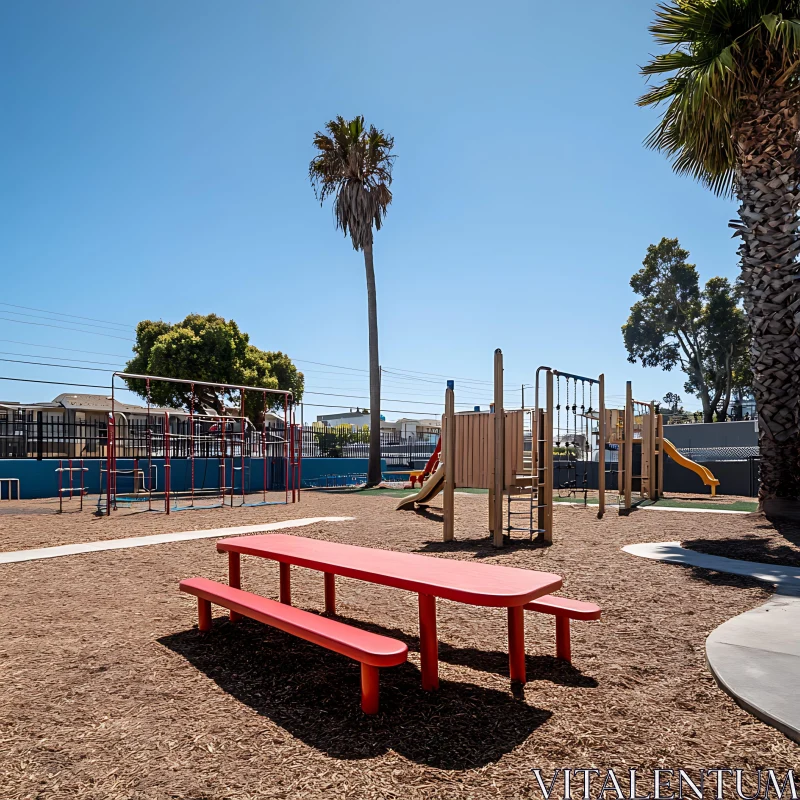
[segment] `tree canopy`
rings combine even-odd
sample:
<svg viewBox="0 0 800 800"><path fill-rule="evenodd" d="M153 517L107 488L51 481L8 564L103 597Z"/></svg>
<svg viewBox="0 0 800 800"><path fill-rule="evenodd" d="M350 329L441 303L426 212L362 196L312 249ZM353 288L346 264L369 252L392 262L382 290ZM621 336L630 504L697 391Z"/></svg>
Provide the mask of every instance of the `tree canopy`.
<svg viewBox="0 0 800 800"><path fill-rule="evenodd" d="M326 124L327 134L318 131L314 138L314 147L318 152L309 165L309 178L316 195L322 205L328 196L333 196L333 211L337 228L350 235L354 249L362 250L373 241L373 229L380 230L388 207L392 200L391 184L394 157L391 153L394 143L393 138L373 126L366 128L363 115L348 120L338 116Z"/></svg>
<svg viewBox="0 0 800 800"><path fill-rule="evenodd" d="M749 102L755 97L775 88L796 92L800 41L800 2L793 0L675 0L657 7L655 21L650 28L656 42L669 50L654 56L641 72L647 76L668 76L638 100L641 107L668 103L660 122L646 143L671 157L676 171L697 178L718 193L730 194L735 179L737 126Z"/></svg>
<svg viewBox="0 0 800 800"><path fill-rule="evenodd" d="M668 411L673 414L683 413L683 409L681 405L681 397L678 393L668 392L663 396L663 402L667 408Z"/></svg>
<svg viewBox="0 0 800 800"><path fill-rule="evenodd" d="M690 253L682 248L677 239L663 238L658 244L649 246L641 269L631 277L630 286L642 298L632 306L630 315L622 330L629 361L648 367L660 367L668 372L678 366L687 376L684 390L701 398L705 422L711 422L716 412L718 420L725 417L736 381L747 377L744 367L749 360L749 333L737 290L726 278L712 277L701 291L696 265L687 262Z"/></svg>
<svg viewBox="0 0 800 800"><path fill-rule="evenodd" d="M215 382L292 391L295 403L302 399L305 378L285 353L264 351L250 344L248 335L240 330L236 323L213 314L205 315L191 314L179 323L145 320L137 324L133 358L126 364L126 372L216 383ZM155 381L150 384L150 397L153 404L189 408L193 402L190 385ZM241 396L238 391L227 392L206 387L196 387L194 405L196 412L206 407L222 415L226 404L238 405ZM264 398L258 392L247 392L245 396L245 413L255 423L261 422ZM146 382L142 380L128 380L129 388L143 398L147 396ZM283 406L282 395L267 395L268 409Z"/></svg>

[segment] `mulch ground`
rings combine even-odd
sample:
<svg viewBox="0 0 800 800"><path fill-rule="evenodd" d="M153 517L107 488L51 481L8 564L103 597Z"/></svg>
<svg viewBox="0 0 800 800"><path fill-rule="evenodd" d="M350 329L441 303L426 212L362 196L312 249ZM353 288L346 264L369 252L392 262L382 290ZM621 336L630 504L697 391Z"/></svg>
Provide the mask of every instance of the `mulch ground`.
<svg viewBox="0 0 800 800"><path fill-rule="evenodd" d="M498 553L486 540L487 498L481 495L457 497L456 543L441 544L441 511L395 512L396 498L307 492L300 505L162 515L142 514L96 519L90 513L66 515L11 513L0 515L0 550L7 550L161 532L250 524L310 516L354 516L353 522L323 523L296 530L301 535L431 555L551 571L563 575L565 595L598 602L605 611L601 623L573 623L573 666L553 659L553 618L527 614L528 684L513 691L508 681L505 612L439 601L440 691L427 694L420 689L416 597L405 592L339 579L339 612L352 623L405 640L411 650L409 664L381 672L381 714L369 719L359 712L359 667L346 659L249 621L231 626L217 607L211 634L197 632L195 600L177 593L178 579L196 574L225 581L227 564L209 539L0 566L6 610L0 649L0 743L0 794L4 798L202 799L299 798L506 798L541 797L530 769L565 767L753 767L797 768L798 746L741 710L715 684L704 663L704 639L720 623L767 600L771 588L750 580L643 559L620 552L622 545L647 541L712 539L734 532L745 538L755 523L749 516L638 511L623 519L611 511L599 522L591 509L555 507L555 545L542 549L520 539ZM322 610L322 580L317 572L293 570L293 601L302 608ZM243 588L277 596L277 569L273 563L244 559Z"/></svg>

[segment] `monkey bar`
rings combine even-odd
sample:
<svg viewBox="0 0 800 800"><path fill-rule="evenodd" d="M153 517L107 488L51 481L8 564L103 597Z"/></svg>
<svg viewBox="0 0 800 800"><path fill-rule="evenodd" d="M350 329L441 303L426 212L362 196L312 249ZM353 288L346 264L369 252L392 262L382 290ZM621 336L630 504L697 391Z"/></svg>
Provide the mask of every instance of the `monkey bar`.
<svg viewBox="0 0 800 800"><path fill-rule="evenodd" d="M147 510L160 511L153 502L163 500L163 513L180 510L234 507L235 496L240 496L239 506L273 505L299 501L302 453L300 436L296 435L292 392L286 390L119 372L113 372L111 383L111 409L108 422L108 443L105 473L106 481L105 513L109 514L121 503L147 502ZM132 471L118 467L118 416L130 427L125 415L116 410L116 382L118 378L125 380L143 380L146 385L147 410L144 431L143 453L136 449ZM181 423L169 409L152 408L151 386L154 381L190 386L189 414L183 416L187 430L181 431ZM228 393L239 392L239 415L211 414L197 408L197 389L204 387ZM202 489L196 486L195 460L204 458L207 472L208 458L219 458L218 490L205 488L205 474ZM272 501L267 499L270 477L267 462L277 458L284 462L284 501ZM185 452L189 461L189 490L173 491L171 471L174 452ZM256 449L262 460L261 501L247 503L247 494L250 462ZM269 407L268 394L283 397L283 430L280 438L267 429L266 414ZM246 392L257 392L263 396L263 417L260 434L245 413ZM118 493L119 475L133 474L133 493L129 495ZM153 464L153 458L164 458L163 492L157 491L157 466ZM215 503L198 505L194 499L215 497ZM138 466L140 461L147 461L146 471ZM102 513L102 488L98 510ZM136 483L141 477L141 487Z"/></svg>

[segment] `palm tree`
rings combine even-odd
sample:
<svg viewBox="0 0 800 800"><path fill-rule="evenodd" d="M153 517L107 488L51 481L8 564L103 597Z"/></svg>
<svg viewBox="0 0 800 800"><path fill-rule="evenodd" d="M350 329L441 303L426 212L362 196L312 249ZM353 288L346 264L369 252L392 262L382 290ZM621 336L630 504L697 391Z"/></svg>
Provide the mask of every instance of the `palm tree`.
<svg viewBox="0 0 800 800"><path fill-rule="evenodd" d="M379 231L392 197L391 191L394 139L372 126L366 129L363 115L348 121L339 116L325 125L327 133L316 132L313 146L319 151L309 165L309 177L317 198L322 205L328 196L333 196L333 210L336 227L349 236L355 250L363 252L366 271L368 302L369 375L370 383L370 440L367 485L374 486L381 482L380 413L380 368L378 342L377 305L373 255L373 226Z"/></svg>
<svg viewBox="0 0 800 800"><path fill-rule="evenodd" d="M654 57L642 70L643 75L665 75L665 80L638 100L641 106L668 104L646 144L669 155L677 172L690 175L721 195L733 195L739 200L739 219L730 223L740 238L741 282L752 342L751 360L760 431L761 464L760 509L769 512L795 511L800 493L800 433L797 414L800 395L800 270L798 266L798 208L800 204L800 164L798 150L800 110L800 2L785 0L674 0L659 6L650 29L656 41L670 50Z"/></svg>

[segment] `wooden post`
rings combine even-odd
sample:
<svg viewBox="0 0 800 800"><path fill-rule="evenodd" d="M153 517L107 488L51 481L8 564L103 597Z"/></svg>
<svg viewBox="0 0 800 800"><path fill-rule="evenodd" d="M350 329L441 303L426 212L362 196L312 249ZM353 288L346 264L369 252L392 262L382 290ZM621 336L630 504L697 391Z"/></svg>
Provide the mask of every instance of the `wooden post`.
<svg viewBox="0 0 800 800"><path fill-rule="evenodd" d="M494 445L493 488L494 500L492 510L492 524L493 546L498 547L503 547L503 499L505 487L505 436L504 427L505 417L503 397L503 359L502 352L498 347L494 354Z"/></svg>
<svg viewBox="0 0 800 800"><path fill-rule="evenodd" d="M629 380L626 384L626 392L625 413L623 425L623 448L622 452L623 458L623 503L619 512L626 512L631 509L632 495L632 472L633 450L633 433L634 423L632 389L632 385Z"/></svg>
<svg viewBox="0 0 800 800"><path fill-rule="evenodd" d="M606 443L606 433L605 426L606 422L604 392L604 374L600 374L598 387L599 395L598 424L598 447L599 451L598 460L598 484L599 500L598 519L602 518L605 512L605 484L606 472L605 465Z"/></svg>
<svg viewBox="0 0 800 800"><path fill-rule="evenodd" d="M454 498L456 461L455 444L456 440L455 431L456 425L454 403L454 381L448 380L445 397L445 409L444 440L442 450L443 467L445 471L444 475L443 502L444 523L443 528L443 541L448 542L454 540Z"/></svg>
<svg viewBox="0 0 800 800"><path fill-rule="evenodd" d="M656 476L656 496L654 499L659 500L663 495L663 474L664 468L663 445L663 417L658 413L656 421L656 431L657 461L656 465L657 469Z"/></svg>
<svg viewBox="0 0 800 800"><path fill-rule="evenodd" d="M539 408L536 413L537 417L536 422L537 437L535 442L536 456L536 466L537 510L537 527L540 532L544 530L546 523L546 514L545 493L547 485L545 470L545 454L544 440L546 436L546 426L550 423L545 409Z"/></svg>
<svg viewBox="0 0 800 800"><path fill-rule="evenodd" d="M641 449L640 486L639 497L649 499L650 495L651 475L651 469L652 465L651 458L652 441L651 432L651 417L647 414L642 413L641 432L641 437L640 439ZM649 408L645 404L640 404L645 408Z"/></svg>
<svg viewBox="0 0 800 800"><path fill-rule="evenodd" d="M554 476L553 449L553 370L546 370L546 406L543 441L543 469L545 478L544 487L544 521L542 539L548 544L553 542L553 480Z"/></svg>
<svg viewBox="0 0 800 800"><path fill-rule="evenodd" d="M649 437L649 446L648 450L649 466L648 489L648 498L653 501L657 499L657 464L656 459L657 445L656 441L657 435L657 426L655 412L655 404L652 400L649 405L650 416L648 421Z"/></svg>

